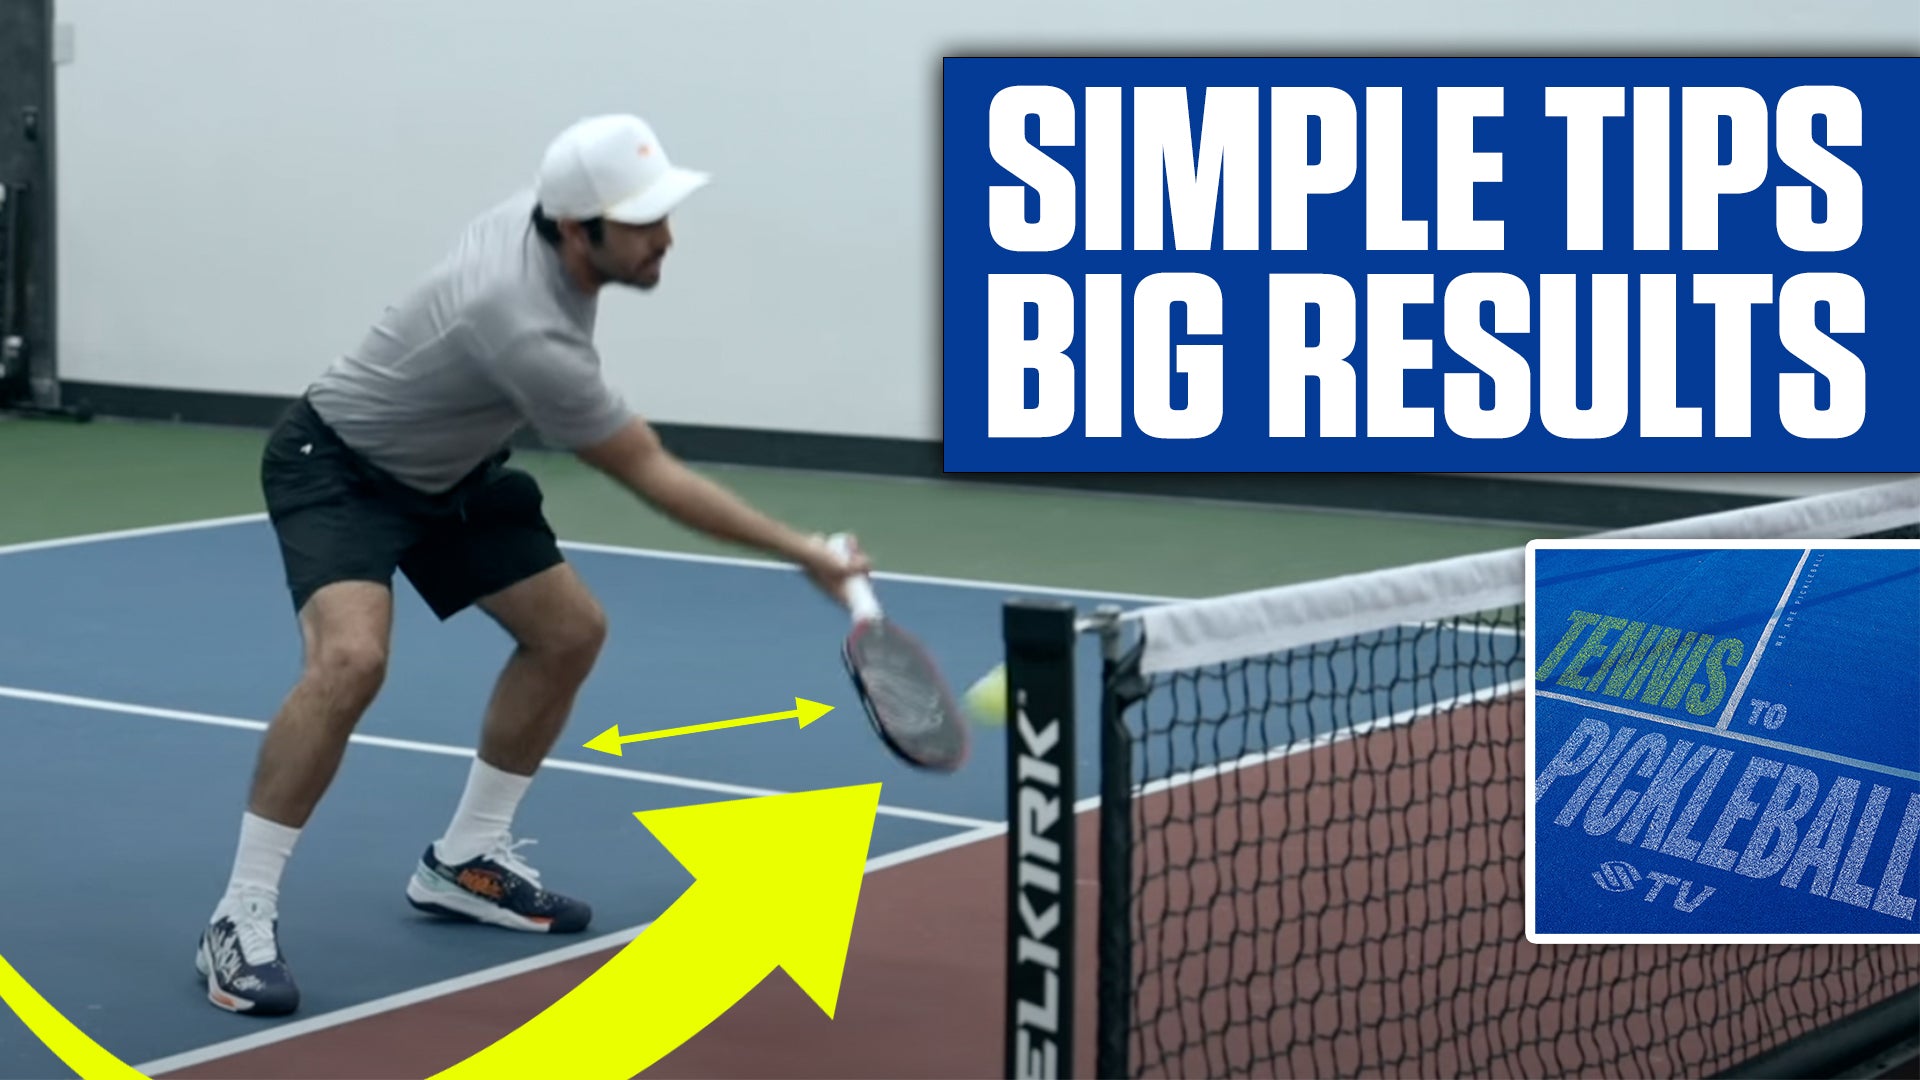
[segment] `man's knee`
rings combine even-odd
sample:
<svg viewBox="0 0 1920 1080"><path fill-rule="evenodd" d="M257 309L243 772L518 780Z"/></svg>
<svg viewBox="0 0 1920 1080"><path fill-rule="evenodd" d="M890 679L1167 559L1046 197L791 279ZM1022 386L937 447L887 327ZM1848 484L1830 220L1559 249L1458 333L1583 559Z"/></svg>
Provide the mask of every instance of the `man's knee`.
<svg viewBox="0 0 1920 1080"><path fill-rule="evenodd" d="M387 674L391 615L391 594L385 586L373 582L349 581L329 585L315 594L301 614L307 643L307 679L328 698L363 707L380 689Z"/></svg>
<svg viewBox="0 0 1920 1080"><path fill-rule="evenodd" d="M560 612L534 635L533 648L550 656L557 662L568 667L590 668L597 659L608 637L608 618L603 608L590 597L582 597Z"/></svg>
<svg viewBox="0 0 1920 1080"><path fill-rule="evenodd" d="M608 636L608 618L603 607L570 567L562 564L483 601L482 606L514 637L521 649L553 667L583 674L596 660Z"/></svg>
<svg viewBox="0 0 1920 1080"><path fill-rule="evenodd" d="M360 702L370 701L382 686L388 670L388 649L377 637L367 635L344 637L320 642L314 651L308 677L320 684L329 698Z"/></svg>

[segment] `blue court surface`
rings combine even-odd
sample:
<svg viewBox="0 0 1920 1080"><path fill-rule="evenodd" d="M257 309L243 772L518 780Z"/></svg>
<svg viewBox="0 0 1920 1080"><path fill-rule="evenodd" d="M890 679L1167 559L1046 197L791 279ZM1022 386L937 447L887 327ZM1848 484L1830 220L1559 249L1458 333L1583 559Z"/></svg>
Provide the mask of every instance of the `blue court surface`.
<svg viewBox="0 0 1920 1080"><path fill-rule="evenodd" d="M1531 936L1684 938L1781 934L1804 941L1863 936L1920 936L1920 869L1914 856L1920 837L1920 548L1866 545L1588 548L1534 544L1531 762L1535 783L1531 824Z"/></svg>
<svg viewBox="0 0 1920 1080"><path fill-rule="evenodd" d="M183 529L0 550L0 808L9 841L0 896L0 954L71 1020L130 1065L175 1067L209 1055L205 1048L286 1023L236 1017L210 1007L191 965L192 944L227 878L261 730L298 676L301 649L269 526L252 518ZM661 914L690 879L631 815L655 807L878 781L884 785L871 855L908 859L992 834L1005 819L1004 732L977 728L973 761L957 775L920 774L893 759L871 733L839 663L847 619L798 573L765 564L571 546L570 556L610 613L612 636L549 766L533 784L515 828L547 883L595 904L594 937L633 930ZM480 717L510 639L478 611L440 625L400 578L390 675L328 795L303 835L282 883L283 946L304 989L299 1022L583 943L431 921L405 905L402 888L421 849L443 829L463 787ZM924 639L957 684L1000 661L1001 604L1020 595L1129 606L1146 598L1068 594L1010 586L882 576L875 584L890 615ZM803 732L791 723L764 724L631 746L617 759L580 746L613 723L630 732L782 711L800 696L837 707ZM12 1014L0 1008L0 1079L71 1076ZM1082 650L1081 794L1097 792L1097 649ZM982 883L981 903L1003 903L997 887Z"/></svg>

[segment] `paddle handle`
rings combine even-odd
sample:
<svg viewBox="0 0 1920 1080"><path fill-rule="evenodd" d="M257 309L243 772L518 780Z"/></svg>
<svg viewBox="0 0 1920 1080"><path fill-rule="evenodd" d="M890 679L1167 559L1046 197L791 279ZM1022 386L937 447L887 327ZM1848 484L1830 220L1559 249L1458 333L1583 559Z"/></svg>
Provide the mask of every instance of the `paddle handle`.
<svg viewBox="0 0 1920 1080"><path fill-rule="evenodd" d="M882 609L874 593L870 579L866 573L849 577L845 581L846 595L854 622L861 623L877 620L882 617ZM850 558L856 549L853 537L847 533L837 533L828 538L830 549L843 558Z"/></svg>

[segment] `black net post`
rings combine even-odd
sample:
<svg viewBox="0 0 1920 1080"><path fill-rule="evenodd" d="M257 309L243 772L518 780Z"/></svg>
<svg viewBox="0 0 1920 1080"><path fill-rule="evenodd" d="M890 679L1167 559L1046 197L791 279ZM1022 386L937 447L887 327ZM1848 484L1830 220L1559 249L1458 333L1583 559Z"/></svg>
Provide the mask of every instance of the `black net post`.
<svg viewBox="0 0 1920 1080"><path fill-rule="evenodd" d="M1017 1079L1072 1077L1076 854L1075 839L1075 678L1076 610L1060 602L1013 601L1002 610L1008 693L1007 771L1008 789L1006 1076Z"/></svg>
<svg viewBox="0 0 1920 1080"><path fill-rule="evenodd" d="M1842 1076L1914 1076L1914 1064L1920 1064L1920 986L1900 993L1829 1026L1815 1030L1762 1055L1715 1074L1716 1080Z"/></svg>
<svg viewBox="0 0 1920 1080"><path fill-rule="evenodd" d="M1133 782L1132 739L1125 722L1126 710L1139 698L1138 650L1127 650L1118 607L1102 607L1093 623L1101 643L1102 670L1100 708L1100 790L1097 940L1096 1077L1119 1078L1131 1076L1128 1054L1133 1025L1132 969L1133 831Z"/></svg>

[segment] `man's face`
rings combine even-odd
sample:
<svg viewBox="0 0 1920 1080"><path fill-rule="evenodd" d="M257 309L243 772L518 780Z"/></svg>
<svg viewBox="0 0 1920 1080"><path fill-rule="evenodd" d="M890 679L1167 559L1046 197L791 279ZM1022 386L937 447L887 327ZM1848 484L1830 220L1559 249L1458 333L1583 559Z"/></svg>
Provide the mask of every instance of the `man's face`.
<svg viewBox="0 0 1920 1080"><path fill-rule="evenodd" d="M608 221L604 223L601 242L596 248L582 231L577 236L577 242L583 247L587 259L598 276L608 283L623 284L642 289L651 289L659 283L664 258L672 243L672 234L665 219L648 225L631 225Z"/></svg>

